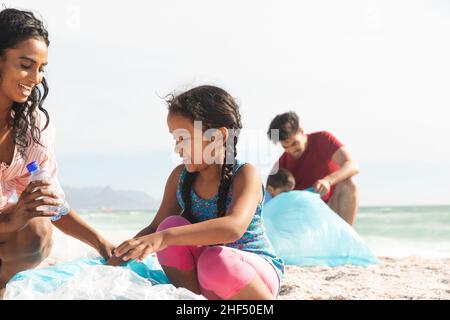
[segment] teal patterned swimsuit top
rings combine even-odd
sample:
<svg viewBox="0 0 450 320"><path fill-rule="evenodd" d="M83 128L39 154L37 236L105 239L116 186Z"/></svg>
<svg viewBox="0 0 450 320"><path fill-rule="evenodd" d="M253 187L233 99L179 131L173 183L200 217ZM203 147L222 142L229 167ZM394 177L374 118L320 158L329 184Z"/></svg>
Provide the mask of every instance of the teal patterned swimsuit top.
<svg viewBox="0 0 450 320"><path fill-rule="evenodd" d="M271 244L265 233L265 229L263 225L262 215L263 205L263 200L258 206L250 224L242 237L238 240L225 246L257 254L261 256L271 263L277 272L279 280L284 273L284 264L282 259L277 257ZM217 206L218 194L211 199L207 200L200 197L196 193L192 187L191 192L191 215L198 221L204 221L218 217L217 212ZM186 168L184 168L180 176L177 191L177 199L181 208L184 209L184 205L181 192L183 183L186 173ZM226 206L227 210L232 202L232 179L227 197ZM233 177L245 164L237 161L233 169Z"/></svg>

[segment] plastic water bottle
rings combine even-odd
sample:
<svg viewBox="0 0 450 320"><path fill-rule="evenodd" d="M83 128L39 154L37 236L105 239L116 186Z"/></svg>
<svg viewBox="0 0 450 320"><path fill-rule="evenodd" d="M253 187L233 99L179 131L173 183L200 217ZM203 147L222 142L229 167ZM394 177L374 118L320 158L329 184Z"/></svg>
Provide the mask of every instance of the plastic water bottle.
<svg viewBox="0 0 450 320"><path fill-rule="evenodd" d="M29 182L40 180L52 181L50 188L50 190L57 193L60 197L59 199L64 203L59 206L55 206L47 205L39 207L42 210L46 212L55 212L60 213L56 216L50 217L51 221L56 221L60 219L63 215L67 215L70 210L68 203L65 201L63 193L59 186L48 171L44 170L41 170L39 166L35 160L27 165L27 169L30 174Z"/></svg>

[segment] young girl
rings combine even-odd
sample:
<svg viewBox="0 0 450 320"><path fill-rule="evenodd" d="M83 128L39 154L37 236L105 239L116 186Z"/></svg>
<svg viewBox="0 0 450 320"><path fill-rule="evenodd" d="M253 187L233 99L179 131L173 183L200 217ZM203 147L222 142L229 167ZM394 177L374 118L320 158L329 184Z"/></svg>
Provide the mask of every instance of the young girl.
<svg viewBox="0 0 450 320"><path fill-rule="evenodd" d="M276 257L263 229L261 217L264 192L261 178L257 170L249 164L243 164L236 160L236 147L241 121L238 106L232 97L222 89L212 86L200 86L168 100L169 110L167 121L169 130L177 140L175 149L183 159L184 164L174 169L167 181L162 203L153 221L134 238L123 243L115 251L115 255L126 261L132 259L141 260L151 253L156 252L159 261L170 280L176 286L184 287L209 299L272 299L277 296L280 284L280 279L284 271L282 260ZM214 138L202 138L209 134Z"/></svg>
<svg viewBox="0 0 450 320"><path fill-rule="evenodd" d="M7 281L18 272L36 266L49 255L52 242L52 227L49 217L56 215L38 210L39 205L60 205L57 195L49 191L50 182L36 181L28 184L29 176L25 165L32 161L36 161L40 167L52 173L53 177L57 179L57 168L53 150L54 132L43 104L48 92L48 87L44 75L44 69L47 64L49 40L47 31L42 22L30 12L13 9L0 10L0 300ZM114 247L80 219L72 210L68 215L53 223L62 231L94 247L105 258L109 258ZM14 203L14 194L18 195L18 201Z"/></svg>

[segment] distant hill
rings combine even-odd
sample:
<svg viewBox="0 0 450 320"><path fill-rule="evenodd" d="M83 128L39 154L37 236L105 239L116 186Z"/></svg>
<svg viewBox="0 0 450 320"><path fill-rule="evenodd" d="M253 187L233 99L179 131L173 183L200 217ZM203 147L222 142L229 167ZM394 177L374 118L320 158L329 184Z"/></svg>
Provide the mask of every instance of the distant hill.
<svg viewBox="0 0 450 320"><path fill-rule="evenodd" d="M153 198L144 192L128 190L113 190L110 186L85 188L76 188L63 186L66 198L72 208L76 210L86 209L87 210L156 210L161 202Z"/></svg>

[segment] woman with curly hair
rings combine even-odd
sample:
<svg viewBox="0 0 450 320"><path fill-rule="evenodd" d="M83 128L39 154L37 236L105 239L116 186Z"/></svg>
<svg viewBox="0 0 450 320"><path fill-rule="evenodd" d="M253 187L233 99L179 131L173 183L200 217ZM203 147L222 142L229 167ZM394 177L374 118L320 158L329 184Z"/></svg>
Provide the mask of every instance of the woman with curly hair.
<svg viewBox="0 0 450 320"><path fill-rule="evenodd" d="M49 255L52 243L52 224L49 218L57 214L39 210L42 205L59 205L60 201L57 194L50 192L50 181L36 181L28 183L29 177L26 166L29 162L36 161L42 169L49 170L57 184L57 167L53 150L54 130L48 113L43 105L48 93L48 85L44 76L47 63L49 42L48 33L42 22L33 13L14 9L5 9L0 12L0 298L9 279L17 273L36 266ZM73 210L53 224L64 232L92 246L106 259L110 258L113 246L78 217ZM14 194L19 199L14 203Z"/></svg>

